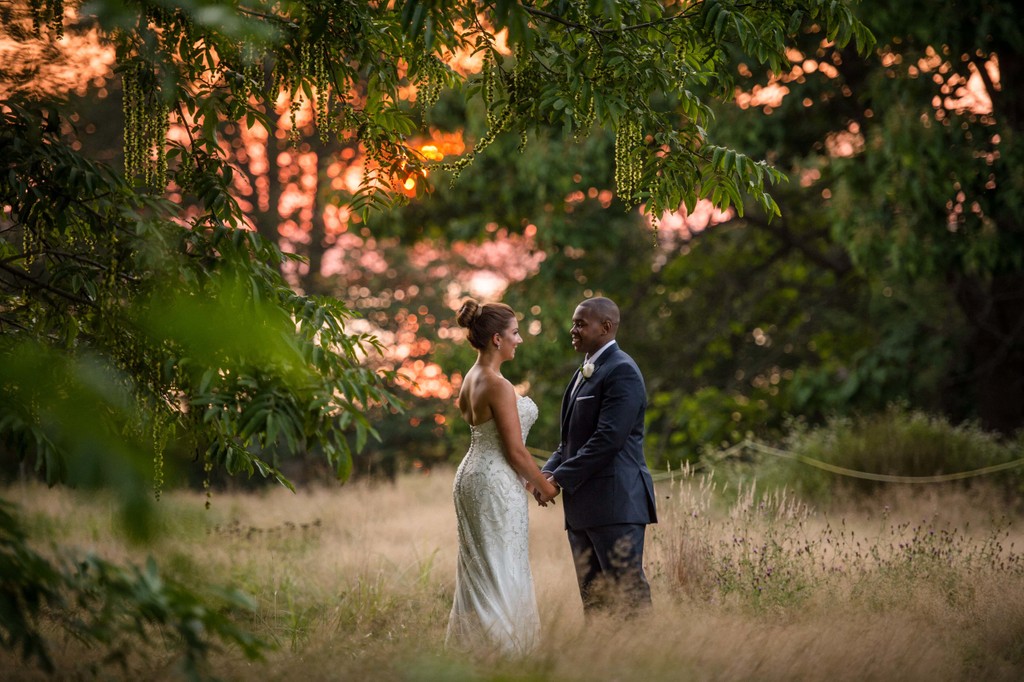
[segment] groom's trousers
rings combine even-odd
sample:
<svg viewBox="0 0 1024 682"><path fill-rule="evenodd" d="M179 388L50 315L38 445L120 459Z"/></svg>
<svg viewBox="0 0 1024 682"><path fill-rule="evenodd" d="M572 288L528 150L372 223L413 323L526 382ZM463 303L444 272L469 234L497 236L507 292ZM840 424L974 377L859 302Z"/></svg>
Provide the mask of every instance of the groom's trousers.
<svg viewBox="0 0 1024 682"><path fill-rule="evenodd" d="M644 572L642 562L646 524L615 524L582 529L568 529L567 533L575 564L579 587L585 611L612 608L621 608L629 613L643 610L651 605L650 588Z"/></svg>

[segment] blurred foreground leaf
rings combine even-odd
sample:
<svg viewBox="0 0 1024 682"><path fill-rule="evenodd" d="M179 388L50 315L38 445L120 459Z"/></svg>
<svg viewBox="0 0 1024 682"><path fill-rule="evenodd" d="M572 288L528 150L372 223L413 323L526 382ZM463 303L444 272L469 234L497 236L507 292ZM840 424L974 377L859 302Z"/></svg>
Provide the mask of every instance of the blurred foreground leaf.
<svg viewBox="0 0 1024 682"><path fill-rule="evenodd" d="M89 646L104 647L103 666L119 665L126 673L129 656L144 655L148 649L162 656L164 647L179 654L181 671L190 680L206 679L207 656L218 649L217 641L235 646L250 660L259 658L268 645L237 624L237 619L255 608L250 598L233 588L189 586L161 575L152 559L144 566L118 565L91 554L76 560L52 561L31 548L26 534L8 504L0 501L0 636L0 646L19 650L25 659L34 660L48 673L58 672L50 653L51 628L42 623L58 622L65 634Z"/></svg>

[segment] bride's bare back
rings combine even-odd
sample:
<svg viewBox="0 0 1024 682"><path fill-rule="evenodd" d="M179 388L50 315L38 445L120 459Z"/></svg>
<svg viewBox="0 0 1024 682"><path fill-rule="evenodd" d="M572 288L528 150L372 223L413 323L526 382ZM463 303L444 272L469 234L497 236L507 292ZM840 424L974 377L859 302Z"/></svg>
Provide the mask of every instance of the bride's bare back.
<svg viewBox="0 0 1024 682"><path fill-rule="evenodd" d="M458 405L464 419L472 426L477 426L494 418L494 411L492 407L501 394L502 384L508 384L507 380L490 370L475 364L464 377L459 396Z"/></svg>

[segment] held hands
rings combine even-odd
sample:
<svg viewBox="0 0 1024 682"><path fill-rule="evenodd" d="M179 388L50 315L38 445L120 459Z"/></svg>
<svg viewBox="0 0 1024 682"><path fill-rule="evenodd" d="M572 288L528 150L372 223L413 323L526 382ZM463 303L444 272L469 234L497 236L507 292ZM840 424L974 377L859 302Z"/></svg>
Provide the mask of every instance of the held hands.
<svg viewBox="0 0 1024 682"><path fill-rule="evenodd" d="M524 481L524 486L527 492L535 498L540 506L547 506L547 500L542 501L542 496L536 485L533 483L528 481Z"/></svg>
<svg viewBox="0 0 1024 682"><path fill-rule="evenodd" d="M540 507L546 507L549 503L554 505L554 499L560 492L560 488L557 483L549 472L542 472L546 485L536 486L532 484L527 484L527 490L534 496Z"/></svg>

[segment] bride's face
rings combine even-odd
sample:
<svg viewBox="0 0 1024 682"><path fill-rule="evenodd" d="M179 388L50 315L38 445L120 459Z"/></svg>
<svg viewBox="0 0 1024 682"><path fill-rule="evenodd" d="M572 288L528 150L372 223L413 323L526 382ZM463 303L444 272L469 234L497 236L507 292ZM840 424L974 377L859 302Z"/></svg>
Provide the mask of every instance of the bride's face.
<svg viewBox="0 0 1024 682"><path fill-rule="evenodd" d="M519 332L518 321L515 317L512 317L504 331L497 335L500 342L500 346L499 353L504 360L511 360L515 355L516 347L523 342Z"/></svg>

